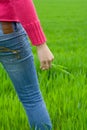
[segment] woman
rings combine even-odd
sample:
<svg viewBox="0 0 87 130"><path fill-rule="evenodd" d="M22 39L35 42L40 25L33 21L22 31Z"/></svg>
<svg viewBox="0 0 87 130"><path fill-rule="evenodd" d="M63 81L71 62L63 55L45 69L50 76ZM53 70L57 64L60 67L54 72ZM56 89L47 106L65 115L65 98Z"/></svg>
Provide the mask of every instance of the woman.
<svg viewBox="0 0 87 130"><path fill-rule="evenodd" d="M42 95L40 91L37 77L32 53L29 41L28 40L28 35L33 45L37 47L38 56L40 61L40 67L42 70L49 69L51 66L52 61L54 58L53 54L51 52L46 43L46 38L43 31L39 20L33 3L32 0L1 0L0 3L0 61L6 70L12 81L14 85L14 87L20 100L23 105L27 115L31 129L33 128L36 130L51 130L52 126L50 118L43 99Z"/></svg>

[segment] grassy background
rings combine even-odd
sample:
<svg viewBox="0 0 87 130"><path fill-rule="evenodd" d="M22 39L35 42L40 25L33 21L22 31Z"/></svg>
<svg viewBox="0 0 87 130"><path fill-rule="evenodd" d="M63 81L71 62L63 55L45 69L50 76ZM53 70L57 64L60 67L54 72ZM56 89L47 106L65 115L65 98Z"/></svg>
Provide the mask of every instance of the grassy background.
<svg viewBox="0 0 87 130"><path fill-rule="evenodd" d="M34 52L35 63L39 80L41 90L49 112L53 125L53 130L87 130L87 42L87 1L85 0L45 0L37 1L39 0L34 0L35 5L40 19L46 35L48 40L47 43L49 47L52 51L55 57L54 63L55 65L51 70L45 71L41 71L39 68L39 63L36 52L36 48L32 46L33 54ZM2 66L0 66L0 130L29 130L28 121L23 108L17 97L16 93L10 80ZM68 68L66 70L71 73L73 77L60 69L58 65L61 65Z"/></svg>

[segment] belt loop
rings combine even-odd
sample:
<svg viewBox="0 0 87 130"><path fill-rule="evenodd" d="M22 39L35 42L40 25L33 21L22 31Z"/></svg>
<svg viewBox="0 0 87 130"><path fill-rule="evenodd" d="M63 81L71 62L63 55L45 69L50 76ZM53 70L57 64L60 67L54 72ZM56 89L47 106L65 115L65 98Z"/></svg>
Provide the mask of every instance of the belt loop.
<svg viewBox="0 0 87 130"><path fill-rule="evenodd" d="M14 22L15 31L19 30L18 29L17 26L17 22Z"/></svg>

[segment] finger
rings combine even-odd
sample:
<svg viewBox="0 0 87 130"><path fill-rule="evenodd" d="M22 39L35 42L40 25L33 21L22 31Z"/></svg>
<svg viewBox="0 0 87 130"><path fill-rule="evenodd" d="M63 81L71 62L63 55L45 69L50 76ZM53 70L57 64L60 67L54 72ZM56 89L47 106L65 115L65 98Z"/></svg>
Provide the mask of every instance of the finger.
<svg viewBox="0 0 87 130"><path fill-rule="evenodd" d="M47 69L43 67L42 70L46 70Z"/></svg>
<svg viewBox="0 0 87 130"><path fill-rule="evenodd" d="M48 61L48 65L50 69L51 66L51 61Z"/></svg>
<svg viewBox="0 0 87 130"><path fill-rule="evenodd" d="M52 63L54 59L54 57L53 57L48 61L49 67L52 67Z"/></svg>
<svg viewBox="0 0 87 130"><path fill-rule="evenodd" d="M40 70L48 70L50 68L43 68Z"/></svg>
<svg viewBox="0 0 87 130"><path fill-rule="evenodd" d="M40 68L44 70L47 69L49 69L49 64L47 63L45 64L41 64Z"/></svg>
<svg viewBox="0 0 87 130"><path fill-rule="evenodd" d="M52 59L48 61L49 68L53 67L52 66L52 63L53 59Z"/></svg>
<svg viewBox="0 0 87 130"><path fill-rule="evenodd" d="M49 67L47 66L41 66L40 69L45 70L49 69Z"/></svg>
<svg viewBox="0 0 87 130"><path fill-rule="evenodd" d="M46 61L42 61L41 64L41 68L46 66L47 65Z"/></svg>
<svg viewBox="0 0 87 130"><path fill-rule="evenodd" d="M43 70L48 69L51 67L51 63L53 59L52 59L45 61L41 62L41 64L40 68L43 69Z"/></svg>
<svg viewBox="0 0 87 130"><path fill-rule="evenodd" d="M47 64L46 61L42 61L41 64L43 66L45 66Z"/></svg>

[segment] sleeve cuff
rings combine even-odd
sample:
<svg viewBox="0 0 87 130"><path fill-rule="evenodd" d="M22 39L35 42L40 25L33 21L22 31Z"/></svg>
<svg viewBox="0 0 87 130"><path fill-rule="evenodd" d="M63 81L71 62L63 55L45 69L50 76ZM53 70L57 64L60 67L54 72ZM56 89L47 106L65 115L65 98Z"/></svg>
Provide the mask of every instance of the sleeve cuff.
<svg viewBox="0 0 87 130"><path fill-rule="evenodd" d="M24 25L23 25L32 43L32 45L37 46L46 42L46 40L47 40L42 28L39 21L37 21L32 23Z"/></svg>

